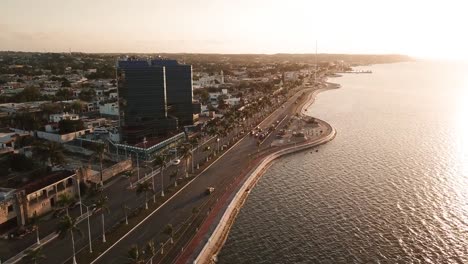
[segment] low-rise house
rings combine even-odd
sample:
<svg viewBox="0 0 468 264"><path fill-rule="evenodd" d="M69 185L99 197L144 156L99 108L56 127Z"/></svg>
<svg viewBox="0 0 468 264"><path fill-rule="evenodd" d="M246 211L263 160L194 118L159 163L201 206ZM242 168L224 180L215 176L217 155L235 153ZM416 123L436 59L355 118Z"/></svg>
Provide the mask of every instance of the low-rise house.
<svg viewBox="0 0 468 264"><path fill-rule="evenodd" d="M99 111L101 115L114 116L118 116L119 114L118 104L117 102L114 102L110 103L105 103L101 105L100 103L99 107Z"/></svg>
<svg viewBox="0 0 468 264"><path fill-rule="evenodd" d="M61 113L59 114L53 114L49 115L49 121L55 123L57 123L63 120L78 120L80 119L78 114Z"/></svg>

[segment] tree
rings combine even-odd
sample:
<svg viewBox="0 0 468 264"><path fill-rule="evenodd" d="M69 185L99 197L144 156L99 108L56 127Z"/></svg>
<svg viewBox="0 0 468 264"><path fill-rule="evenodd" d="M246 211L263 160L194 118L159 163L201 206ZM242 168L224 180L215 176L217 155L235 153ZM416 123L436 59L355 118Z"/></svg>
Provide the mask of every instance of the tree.
<svg viewBox="0 0 468 264"><path fill-rule="evenodd" d="M81 120L69 120L65 119L60 121L59 122L58 124L60 133L63 134L71 133L83 130L84 128L84 122Z"/></svg>
<svg viewBox="0 0 468 264"><path fill-rule="evenodd" d="M191 157L192 157L192 153L190 147L191 146L186 145L182 148L181 152L182 158L183 159L185 164L184 168L185 172L185 177L188 178L188 163Z"/></svg>
<svg viewBox="0 0 468 264"><path fill-rule="evenodd" d="M42 96L39 89L35 87L26 87L26 88L15 96L15 100L18 102L23 102L36 101L41 99L42 97Z"/></svg>
<svg viewBox="0 0 468 264"><path fill-rule="evenodd" d="M102 240L104 244L106 242L105 231L105 221L104 214L107 210L108 214L110 211L108 205L108 197L101 194L95 204L96 205L96 209L101 211L102 229Z"/></svg>
<svg viewBox="0 0 468 264"><path fill-rule="evenodd" d="M15 171L26 171L30 170L34 168L34 163L32 159L27 157L23 154L12 154L9 156L9 160L10 168Z"/></svg>
<svg viewBox="0 0 468 264"><path fill-rule="evenodd" d="M59 195L57 203L56 203L59 208L63 210L64 209L66 210L66 214L69 215L69 208L76 203L76 202L75 198L71 197L68 193L64 193Z"/></svg>
<svg viewBox="0 0 468 264"><path fill-rule="evenodd" d="M74 237L75 234L82 236L82 232L81 231L77 226L77 219L75 218L70 217L69 215L65 215L65 216L61 218L57 228L58 237L63 240L69 233L71 236L72 245L73 259L73 264L76 264L75 242Z"/></svg>
<svg viewBox="0 0 468 264"><path fill-rule="evenodd" d="M140 264L144 263L144 260L139 250L137 245L133 245L127 253L127 263L130 264Z"/></svg>
<svg viewBox="0 0 468 264"><path fill-rule="evenodd" d="M37 244L40 245L41 241L40 243L39 228L39 223L40 221L38 217L36 212L34 212L33 216L30 220L30 224L32 227L36 232L36 236Z"/></svg>
<svg viewBox="0 0 468 264"><path fill-rule="evenodd" d="M125 218L125 224L128 225L128 211L130 210L130 206L129 208L126 204L123 204L122 208L124 212Z"/></svg>
<svg viewBox="0 0 468 264"><path fill-rule="evenodd" d="M153 262L153 258L156 254L157 253L154 241L152 240L148 241L148 242L146 246L146 251L149 256L150 260L150 264L154 263Z"/></svg>
<svg viewBox="0 0 468 264"><path fill-rule="evenodd" d="M174 187L177 187L177 180L178 168L177 170L169 175L170 179L174 179Z"/></svg>
<svg viewBox="0 0 468 264"><path fill-rule="evenodd" d="M103 186L103 162L104 156L106 152L106 146L103 144L97 144L93 149L95 153L94 152L93 158L98 160L100 164L100 184L102 188Z"/></svg>
<svg viewBox="0 0 468 264"><path fill-rule="evenodd" d="M79 95L79 99L83 101L89 102L93 100L96 94L95 90L90 88L86 89L82 89Z"/></svg>
<svg viewBox="0 0 468 264"><path fill-rule="evenodd" d="M81 102L82 101L77 100L73 101L73 102L70 107L72 109L73 113L82 113L83 109L83 106Z"/></svg>
<svg viewBox="0 0 468 264"><path fill-rule="evenodd" d="M38 159L42 161L43 163L44 164L48 162L49 162L51 166L59 165L64 163L65 162L65 158L63 153L63 149L62 145L56 142L49 142L45 143L41 141L39 141L33 145L33 152L37 155Z"/></svg>
<svg viewBox="0 0 468 264"><path fill-rule="evenodd" d="M73 94L71 90L65 88L63 89L59 89L55 94L56 99L61 100L69 100L72 96ZM71 86L66 86L69 87ZM63 85L62 87L64 87Z"/></svg>
<svg viewBox="0 0 468 264"><path fill-rule="evenodd" d="M32 263L36 264L41 260L46 258L42 251L42 247L37 247L39 248L32 250L34 249L29 250L26 252L26 256L24 258L27 262L28 263Z"/></svg>
<svg viewBox="0 0 468 264"><path fill-rule="evenodd" d="M71 84L69 80L65 78L62 79L61 87L71 87Z"/></svg>
<svg viewBox="0 0 468 264"><path fill-rule="evenodd" d="M200 96L201 102L205 104L208 103L210 97L208 91L205 89L201 89L200 94Z"/></svg>
<svg viewBox="0 0 468 264"><path fill-rule="evenodd" d="M161 196L164 197L164 182L163 184L164 175L163 173L167 163L165 155L157 155L153 163L153 165L158 166L160 167L161 181ZM154 178L153 179L154 181Z"/></svg>
<svg viewBox="0 0 468 264"><path fill-rule="evenodd" d="M49 115L62 112L62 107L60 104L56 103L47 103L43 104L39 107L41 108L43 112L47 117L47 119Z"/></svg>
<svg viewBox="0 0 468 264"><path fill-rule="evenodd" d="M223 94L219 95L217 99L218 103L218 108L221 109L225 109L227 106L226 102L225 104L225 99L227 99L227 96Z"/></svg>
<svg viewBox="0 0 468 264"><path fill-rule="evenodd" d="M148 201L147 197L149 192L154 193L154 191L152 188L151 184L147 181L140 183L138 183L136 190L137 195L139 195L142 193L146 194L145 195L145 209L148 209Z"/></svg>
<svg viewBox="0 0 468 264"><path fill-rule="evenodd" d="M172 225L173 224L167 224L163 232L170 237L170 243L173 244L173 241L174 229Z"/></svg>

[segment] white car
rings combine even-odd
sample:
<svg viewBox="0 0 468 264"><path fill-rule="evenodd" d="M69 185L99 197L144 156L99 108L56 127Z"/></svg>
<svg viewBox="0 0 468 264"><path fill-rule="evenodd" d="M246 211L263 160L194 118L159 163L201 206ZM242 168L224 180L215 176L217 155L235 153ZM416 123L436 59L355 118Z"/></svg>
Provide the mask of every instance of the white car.
<svg viewBox="0 0 468 264"><path fill-rule="evenodd" d="M170 164L173 165L179 165L181 161L179 160L181 159L175 159L171 161Z"/></svg>

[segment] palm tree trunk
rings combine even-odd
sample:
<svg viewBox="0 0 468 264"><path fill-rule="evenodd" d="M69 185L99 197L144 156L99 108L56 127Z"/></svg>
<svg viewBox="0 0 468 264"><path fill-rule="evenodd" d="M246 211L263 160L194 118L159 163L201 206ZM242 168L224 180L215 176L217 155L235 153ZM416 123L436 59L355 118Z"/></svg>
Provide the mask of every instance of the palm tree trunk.
<svg viewBox="0 0 468 264"><path fill-rule="evenodd" d="M70 231L71 235L72 243L73 261L73 264L74 264L78 263L76 262L75 249L75 242L74 240L73 227Z"/></svg>
<svg viewBox="0 0 468 264"><path fill-rule="evenodd" d="M36 226L36 230L37 244L40 245L39 229L39 228L40 227Z"/></svg>
<svg viewBox="0 0 468 264"><path fill-rule="evenodd" d="M162 165L161 168L161 197L164 197L164 182L163 178L164 180L163 169L164 169Z"/></svg>
<svg viewBox="0 0 468 264"><path fill-rule="evenodd" d="M156 203L156 199L155 184L155 174L154 173L152 177L154 178L153 179L152 183L153 193L153 203Z"/></svg>
<svg viewBox="0 0 468 264"><path fill-rule="evenodd" d="M102 157L100 160L100 184L102 188L103 186L103 172Z"/></svg>
<svg viewBox="0 0 468 264"><path fill-rule="evenodd" d="M101 213L102 225L102 240L104 244L106 242L105 231L105 225L104 212ZM105 209L100 209L103 210Z"/></svg>
<svg viewBox="0 0 468 264"><path fill-rule="evenodd" d="M145 208L147 211L148 207L148 202L147 195L147 191L145 191Z"/></svg>

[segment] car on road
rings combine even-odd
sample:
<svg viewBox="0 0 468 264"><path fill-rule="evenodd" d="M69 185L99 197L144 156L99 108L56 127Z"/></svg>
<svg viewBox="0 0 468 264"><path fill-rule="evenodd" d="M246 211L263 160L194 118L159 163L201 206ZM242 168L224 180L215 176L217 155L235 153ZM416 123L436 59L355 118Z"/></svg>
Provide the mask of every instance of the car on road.
<svg viewBox="0 0 468 264"><path fill-rule="evenodd" d="M215 188L213 187L208 187L205 192L208 196L209 195L215 191Z"/></svg>
<svg viewBox="0 0 468 264"><path fill-rule="evenodd" d="M181 161L179 160L181 159L175 159L171 161L170 164L173 165L179 165Z"/></svg>

